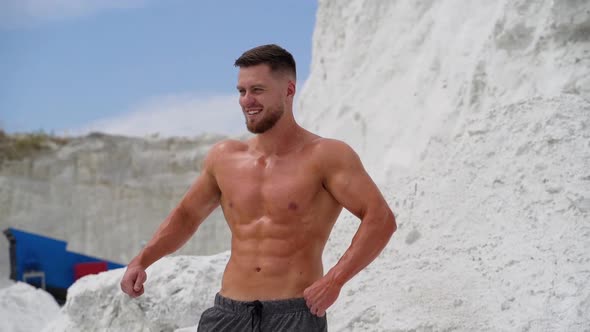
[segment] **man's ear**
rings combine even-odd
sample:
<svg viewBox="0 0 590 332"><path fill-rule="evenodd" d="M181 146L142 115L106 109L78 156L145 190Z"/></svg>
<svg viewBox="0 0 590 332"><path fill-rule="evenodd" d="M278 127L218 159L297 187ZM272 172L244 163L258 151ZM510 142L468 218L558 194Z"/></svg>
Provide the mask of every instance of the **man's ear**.
<svg viewBox="0 0 590 332"><path fill-rule="evenodd" d="M296 85L294 81L293 80L289 80L288 82L287 91L287 96L294 97L294 96L296 92Z"/></svg>

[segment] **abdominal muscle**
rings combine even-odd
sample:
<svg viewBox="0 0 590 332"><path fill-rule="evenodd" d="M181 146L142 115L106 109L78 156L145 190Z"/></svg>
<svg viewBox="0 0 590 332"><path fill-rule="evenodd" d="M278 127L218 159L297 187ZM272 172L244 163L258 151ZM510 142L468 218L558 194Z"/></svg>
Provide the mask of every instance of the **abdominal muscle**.
<svg viewBox="0 0 590 332"><path fill-rule="evenodd" d="M323 276L322 255L323 248L327 240L327 235L309 220L285 220L279 222L263 217L248 223L229 223L232 230L232 245L231 256L224 272L220 294L226 297L241 301L266 300L276 300L303 297L303 291L315 281Z"/></svg>

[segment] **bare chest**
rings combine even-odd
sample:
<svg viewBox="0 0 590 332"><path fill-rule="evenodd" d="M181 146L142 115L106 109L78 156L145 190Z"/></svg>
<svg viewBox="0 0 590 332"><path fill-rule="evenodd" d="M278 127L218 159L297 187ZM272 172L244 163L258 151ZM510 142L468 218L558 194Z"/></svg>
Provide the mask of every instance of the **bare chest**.
<svg viewBox="0 0 590 332"><path fill-rule="evenodd" d="M246 221L266 217L276 220L286 220L304 216L314 210L315 199L322 189L322 180L310 163L303 160L285 159L246 158L224 166L216 176L222 194L221 202L225 215L233 219Z"/></svg>

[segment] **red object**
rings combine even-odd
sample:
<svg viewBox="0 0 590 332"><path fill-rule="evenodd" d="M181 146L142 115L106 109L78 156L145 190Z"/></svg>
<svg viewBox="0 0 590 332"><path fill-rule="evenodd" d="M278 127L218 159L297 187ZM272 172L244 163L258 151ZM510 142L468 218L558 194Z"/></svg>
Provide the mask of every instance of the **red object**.
<svg viewBox="0 0 590 332"><path fill-rule="evenodd" d="M74 279L77 280L87 275L93 274L97 274L104 271L107 271L107 262L87 262L85 263L78 263L74 265Z"/></svg>

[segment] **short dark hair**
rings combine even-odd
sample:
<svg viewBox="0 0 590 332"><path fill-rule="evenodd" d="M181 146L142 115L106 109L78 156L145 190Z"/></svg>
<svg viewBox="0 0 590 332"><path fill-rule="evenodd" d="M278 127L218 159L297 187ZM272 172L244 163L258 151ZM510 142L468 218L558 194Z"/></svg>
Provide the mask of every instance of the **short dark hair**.
<svg viewBox="0 0 590 332"><path fill-rule="evenodd" d="M272 72L285 72L291 74L296 78L296 64L292 55L285 49L275 44L269 44L267 45L262 45L251 49L245 52L235 61L234 66L242 68L245 67L255 66L261 64L268 64Z"/></svg>

